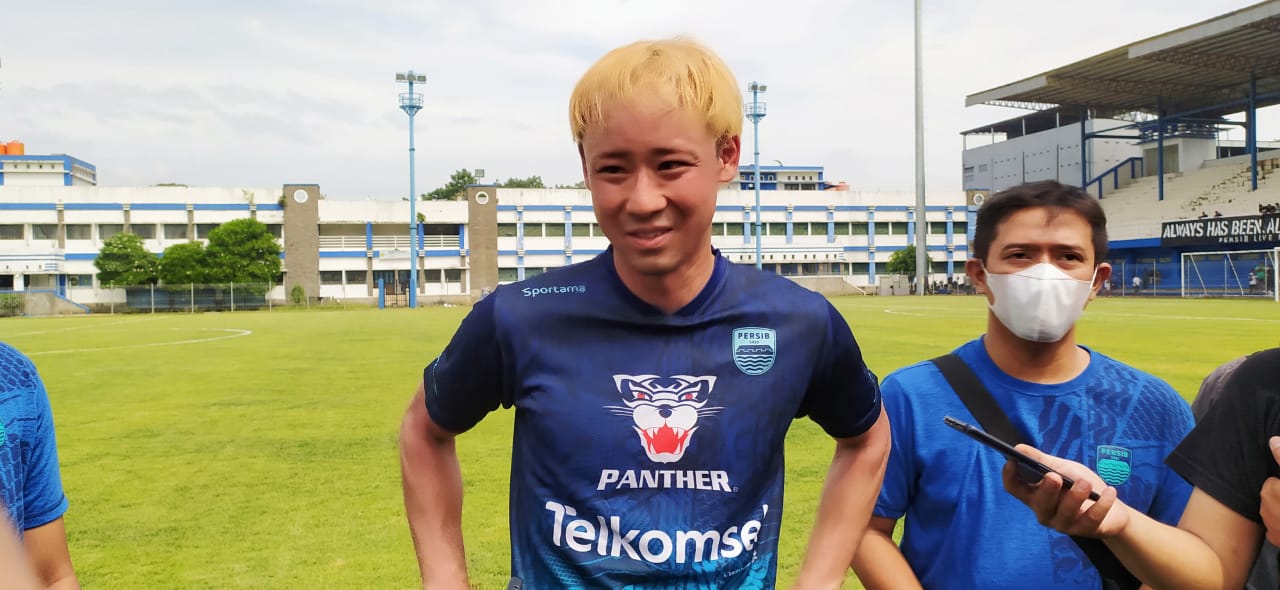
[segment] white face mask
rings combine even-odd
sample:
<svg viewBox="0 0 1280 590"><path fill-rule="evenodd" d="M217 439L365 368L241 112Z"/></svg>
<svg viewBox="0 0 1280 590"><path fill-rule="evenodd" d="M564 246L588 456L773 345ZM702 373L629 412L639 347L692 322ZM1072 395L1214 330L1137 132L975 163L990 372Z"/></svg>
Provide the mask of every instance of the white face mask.
<svg viewBox="0 0 1280 590"><path fill-rule="evenodd" d="M1038 342L1056 342L1062 339L1082 313L1092 291L1092 280L1083 281L1070 276L1053 264L1039 263L1023 271L1009 274L996 274L986 271L987 285L995 301L989 307L1005 327L1022 339Z"/></svg>

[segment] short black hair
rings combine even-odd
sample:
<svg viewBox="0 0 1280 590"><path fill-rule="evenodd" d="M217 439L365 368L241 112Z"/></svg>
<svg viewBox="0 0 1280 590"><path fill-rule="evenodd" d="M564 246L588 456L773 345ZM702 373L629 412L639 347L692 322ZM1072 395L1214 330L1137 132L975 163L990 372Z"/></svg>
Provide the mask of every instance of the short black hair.
<svg viewBox="0 0 1280 590"><path fill-rule="evenodd" d="M1066 210L1077 213L1087 221L1091 228L1095 265L1105 259L1109 251L1105 213L1097 199L1078 187L1067 185L1051 180L1044 180L1017 185L994 194L982 204L977 213L976 227L971 248L973 256L985 263L991 246L995 239L998 225L1011 215L1021 210L1038 207L1049 208L1052 216Z"/></svg>

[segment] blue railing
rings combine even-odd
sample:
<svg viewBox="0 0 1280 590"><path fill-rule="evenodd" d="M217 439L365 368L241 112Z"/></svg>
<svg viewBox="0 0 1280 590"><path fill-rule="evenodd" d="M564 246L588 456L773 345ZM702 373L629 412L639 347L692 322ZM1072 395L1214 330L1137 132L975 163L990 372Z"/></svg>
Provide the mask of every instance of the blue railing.
<svg viewBox="0 0 1280 590"><path fill-rule="evenodd" d="M1084 187L1086 191L1095 184L1097 184L1097 196L1100 200L1104 194L1104 181L1110 177L1113 190L1119 190L1123 168L1128 168L1128 175L1125 180L1135 179L1145 174L1144 162L1142 157L1130 157L1105 171L1092 180Z"/></svg>

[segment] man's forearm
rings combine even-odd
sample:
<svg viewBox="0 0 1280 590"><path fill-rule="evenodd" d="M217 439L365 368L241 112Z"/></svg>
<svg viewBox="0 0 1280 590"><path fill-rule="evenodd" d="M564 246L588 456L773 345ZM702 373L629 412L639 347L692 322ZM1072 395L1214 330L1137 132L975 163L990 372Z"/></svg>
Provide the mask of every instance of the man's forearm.
<svg viewBox="0 0 1280 590"><path fill-rule="evenodd" d="M401 434L401 467L405 509L425 589L469 589L466 569L464 543L461 528L462 482L453 439L434 440L426 434L411 416L406 418Z"/></svg>
<svg viewBox="0 0 1280 590"><path fill-rule="evenodd" d="M922 588L909 564L898 546L889 534L878 530L868 529L853 561L853 569L866 590L909 590Z"/></svg>
<svg viewBox="0 0 1280 590"><path fill-rule="evenodd" d="M838 588L853 559L866 530L883 477L890 445L888 417L882 412L876 423L868 431L857 437L838 440L835 452L818 506L816 519L807 551L795 585L799 588Z"/></svg>
<svg viewBox="0 0 1280 590"><path fill-rule="evenodd" d="M1231 573L1224 570L1224 563L1204 540L1190 532L1160 523L1124 505L1124 509L1132 511L1128 526L1117 535L1103 540L1132 574L1151 587L1170 590L1213 589L1244 586L1246 571ZM1252 556L1244 560L1252 564ZM1230 578L1237 578L1232 584Z"/></svg>

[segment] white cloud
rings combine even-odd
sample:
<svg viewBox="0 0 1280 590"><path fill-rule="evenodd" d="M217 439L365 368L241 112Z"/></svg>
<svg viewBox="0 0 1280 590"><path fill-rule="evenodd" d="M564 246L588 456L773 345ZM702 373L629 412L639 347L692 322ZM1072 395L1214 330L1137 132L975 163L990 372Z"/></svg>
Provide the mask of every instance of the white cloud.
<svg viewBox="0 0 1280 590"><path fill-rule="evenodd" d="M863 190L912 190L914 185L912 3L824 0L782 2L707 0L609 0L531 1L291 0L259 4L236 0L175 8L157 0L124 0L73 7L36 2L0 21L0 137L24 139L32 152L67 152L97 164L103 184L146 184L169 181L209 185L272 185L287 182L319 182L331 196L395 196L407 191L407 122L398 107L393 73L411 68L426 74L425 107L416 120L419 193L441 185L457 168L486 168L491 179L538 174L549 182L574 182L580 173L566 123L566 98L579 74L606 50L637 39L689 34L719 51L744 84L756 78L768 84L769 115L761 124L761 161L825 165L829 176ZM1189 0L1169 0L1159 10L1098 0L1078 0L1070 4L998 0L957 3L926 0L924 26L927 165L930 192L959 190L960 131L1016 115L1018 111L988 107L963 108L963 97L1246 5L1242 0L1220 5ZM1280 113L1267 112L1262 119L1263 136L1280 135Z"/></svg>

